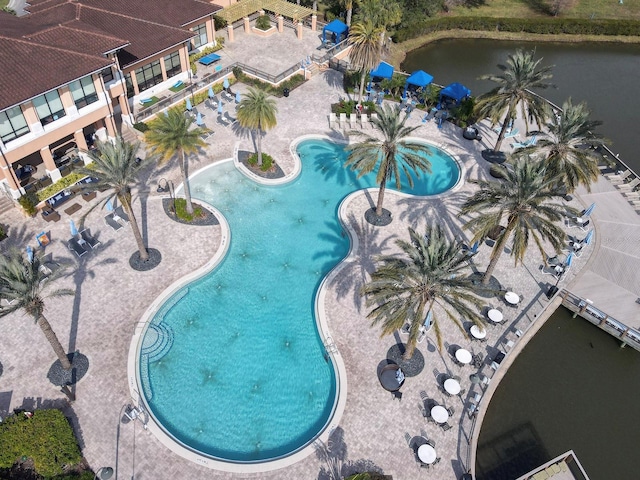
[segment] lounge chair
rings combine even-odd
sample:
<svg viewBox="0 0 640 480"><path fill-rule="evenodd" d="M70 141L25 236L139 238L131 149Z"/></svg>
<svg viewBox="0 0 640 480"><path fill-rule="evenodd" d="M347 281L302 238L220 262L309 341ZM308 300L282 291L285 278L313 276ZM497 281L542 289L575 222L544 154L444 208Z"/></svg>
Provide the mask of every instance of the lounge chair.
<svg viewBox="0 0 640 480"><path fill-rule="evenodd" d="M519 134L519 130L516 128L515 128L509 132L506 133L504 137L505 139L507 138L511 138L515 137Z"/></svg>
<svg viewBox="0 0 640 480"><path fill-rule="evenodd" d="M346 113L340 113L339 118L340 129L341 128L345 128L347 123L347 120Z"/></svg>
<svg viewBox="0 0 640 480"><path fill-rule="evenodd" d="M87 250L80 244L76 238L71 238L67 243L69 250L74 252L78 257L79 258L83 256L83 255L87 253Z"/></svg>
<svg viewBox="0 0 640 480"><path fill-rule="evenodd" d="M236 122L237 120L236 118L232 117L231 117L229 113L225 111L224 113L224 117L232 124Z"/></svg>
<svg viewBox="0 0 640 480"><path fill-rule="evenodd" d="M411 327L410 323L405 323L400 330L400 333L403 335L409 335L410 331L410 327Z"/></svg>
<svg viewBox="0 0 640 480"><path fill-rule="evenodd" d="M127 224L131 221L130 220L128 216L125 212L122 206L118 206L114 211L115 215L114 214L114 219L118 221L122 221L121 223Z"/></svg>
<svg viewBox="0 0 640 480"><path fill-rule="evenodd" d="M625 170L627 171L621 172L616 174L606 175L609 180L612 184L619 184L624 183L625 179L634 173L630 170Z"/></svg>
<svg viewBox="0 0 640 480"><path fill-rule="evenodd" d="M114 213L110 213L104 217L105 223L109 226L115 231L118 231L123 228L123 226L120 222L116 221L114 217L115 217Z"/></svg>
<svg viewBox="0 0 640 480"><path fill-rule="evenodd" d="M218 106L218 100L216 96L205 101L205 105L209 108L213 110L216 110Z"/></svg>
<svg viewBox="0 0 640 480"><path fill-rule="evenodd" d="M350 128L352 129L356 129L357 127L357 115L352 113L349 118Z"/></svg>
<svg viewBox="0 0 640 480"><path fill-rule="evenodd" d="M90 233L88 229L85 229L79 232L80 236L81 239L92 249L96 248L97 247L101 244L101 242L93 237Z"/></svg>
<svg viewBox="0 0 640 480"><path fill-rule="evenodd" d="M535 145L537 142L537 135L534 134L532 137L527 140L523 142L516 142L511 144L512 149L517 149L524 148Z"/></svg>
<svg viewBox="0 0 640 480"><path fill-rule="evenodd" d="M219 114L217 117L217 123L225 127L229 126L231 124L225 120L222 114Z"/></svg>
<svg viewBox="0 0 640 480"><path fill-rule="evenodd" d="M417 339L417 343L421 343L423 342L427 335L427 330L423 327L425 326L420 326L419 331L418 337Z"/></svg>
<svg viewBox="0 0 640 480"><path fill-rule="evenodd" d="M617 184L616 187L624 193L625 192L629 193L634 191L635 188L639 185L640 185L640 178L635 178L635 179L631 181L628 183Z"/></svg>
<svg viewBox="0 0 640 480"><path fill-rule="evenodd" d="M338 116L334 113L330 113L329 116L329 127L332 129L336 127L338 122L337 117Z"/></svg>
<svg viewBox="0 0 640 480"><path fill-rule="evenodd" d="M367 114L361 114L361 126L363 129L371 127L370 126L368 116Z"/></svg>

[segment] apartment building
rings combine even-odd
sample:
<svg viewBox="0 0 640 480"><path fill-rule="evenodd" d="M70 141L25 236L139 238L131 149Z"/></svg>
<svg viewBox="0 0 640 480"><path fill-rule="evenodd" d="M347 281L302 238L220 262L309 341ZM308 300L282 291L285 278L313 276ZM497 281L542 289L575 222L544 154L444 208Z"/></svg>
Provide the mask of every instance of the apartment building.
<svg viewBox="0 0 640 480"><path fill-rule="evenodd" d="M0 12L0 166L0 182L3 191L13 198L18 198L29 190L36 190L58 180L84 161L81 152L90 149L96 139L103 140L116 137L120 122L132 123L131 105L142 97L149 97L181 80L189 80L189 54L216 42L213 14L222 7L197 0L143 0L136 2L125 0L33 0L28 7L28 14L20 18Z"/></svg>

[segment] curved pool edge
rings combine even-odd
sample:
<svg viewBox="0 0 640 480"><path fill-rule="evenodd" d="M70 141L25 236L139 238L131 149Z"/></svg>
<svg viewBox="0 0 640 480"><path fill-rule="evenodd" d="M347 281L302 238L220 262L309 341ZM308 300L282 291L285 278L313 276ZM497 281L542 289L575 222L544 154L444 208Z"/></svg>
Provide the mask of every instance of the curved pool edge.
<svg viewBox="0 0 640 480"><path fill-rule="evenodd" d="M302 168L301 161L293 149L290 152L294 161L294 169L283 177L274 179L270 179L259 176L251 171L242 163L238 160L239 142L234 145L233 158L234 165L239 172L259 184L271 186L283 185L296 179L301 172Z"/></svg>

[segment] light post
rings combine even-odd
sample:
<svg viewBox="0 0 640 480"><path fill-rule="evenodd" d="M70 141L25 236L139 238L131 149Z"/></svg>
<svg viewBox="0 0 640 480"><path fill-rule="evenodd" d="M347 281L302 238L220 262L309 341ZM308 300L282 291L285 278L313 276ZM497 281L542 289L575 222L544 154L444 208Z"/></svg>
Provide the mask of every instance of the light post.
<svg viewBox="0 0 640 480"><path fill-rule="evenodd" d="M173 208L175 213L176 207L176 201L173 183L165 178L162 178L158 181L157 192L160 193L168 192L173 204Z"/></svg>
<svg viewBox="0 0 640 480"><path fill-rule="evenodd" d="M113 476L114 470L112 467L101 467L96 473L94 477L94 480L107 480L111 478Z"/></svg>

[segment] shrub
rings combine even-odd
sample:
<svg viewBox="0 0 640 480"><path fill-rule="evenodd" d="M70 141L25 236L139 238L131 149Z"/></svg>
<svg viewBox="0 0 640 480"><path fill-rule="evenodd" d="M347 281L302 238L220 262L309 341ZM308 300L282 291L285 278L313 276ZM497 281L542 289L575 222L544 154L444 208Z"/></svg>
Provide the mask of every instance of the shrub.
<svg viewBox="0 0 640 480"><path fill-rule="evenodd" d="M265 14L265 15L260 16L257 18L255 26L259 29L264 31L268 30L271 26L271 22L269 16Z"/></svg>
<svg viewBox="0 0 640 480"><path fill-rule="evenodd" d="M223 48L224 44L224 40L223 37L216 37L216 45L211 46L207 47L200 52L196 53L197 54L190 55L189 60L191 69L194 75L197 73L197 61L201 58L209 54L217 51ZM222 38L222 41L217 41Z"/></svg>
<svg viewBox="0 0 640 480"><path fill-rule="evenodd" d="M215 31L219 31L227 27L227 25L228 25L226 20L216 15L213 15L214 25ZM218 38L215 39L218 40Z"/></svg>
<svg viewBox="0 0 640 480"><path fill-rule="evenodd" d="M273 167L275 163L272 157L268 154L262 152L262 165L260 168L261 171L265 172L269 170ZM252 166L257 167L258 161L258 154L254 153L248 158L247 162Z"/></svg>
<svg viewBox="0 0 640 480"><path fill-rule="evenodd" d="M149 130L149 126L146 123L142 122L138 122L133 124L133 128L134 128L143 133L144 133Z"/></svg>
<svg viewBox="0 0 640 480"><path fill-rule="evenodd" d="M73 185L86 176L77 172L73 172L68 175L62 178L53 184L37 192L37 198L39 202L45 200L59 192Z"/></svg>
<svg viewBox="0 0 640 480"><path fill-rule="evenodd" d="M303 75L299 74L294 75L287 80L282 82L277 86L267 82L262 81L254 77L249 76L243 73L241 69L234 69L234 75L238 80L247 85L257 87L263 90L269 94L278 97L283 97L283 89L287 88L291 91L293 90L305 82L305 79Z"/></svg>
<svg viewBox="0 0 640 480"><path fill-rule="evenodd" d="M32 216L37 212L36 205L38 201L37 197L33 193L29 192L18 199L18 202L24 211L27 215Z"/></svg>
<svg viewBox="0 0 640 480"><path fill-rule="evenodd" d="M3 225L0 225L0 240L7 238L7 234Z"/></svg>
<svg viewBox="0 0 640 480"><path fill-rule="evenodd" d="M50 409L52 410L36 410L30 419L21 414L14 415L7 418L0 424L0 468L9 468L24 456L32 459L37 473L46 477L50 477L62 474L65 466L77 464L83 459L72 429L68 421L60 410Z"/></svg>
<svg viewBox="0 0 640 480"><path fill-rule="evenodd" d="M193 204L194 210L193 216L186 211L186 200L183 198L176 198L175 201L175 213L178 218L182 220L187 222L191 222L197 218L202 218L204 215L203 209L200 206Z"/></svg>

